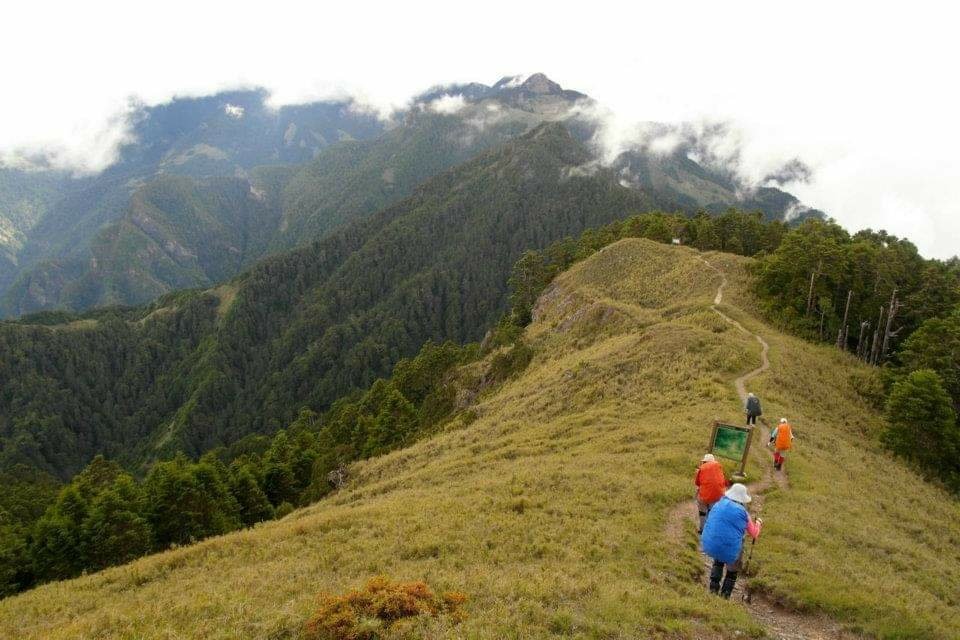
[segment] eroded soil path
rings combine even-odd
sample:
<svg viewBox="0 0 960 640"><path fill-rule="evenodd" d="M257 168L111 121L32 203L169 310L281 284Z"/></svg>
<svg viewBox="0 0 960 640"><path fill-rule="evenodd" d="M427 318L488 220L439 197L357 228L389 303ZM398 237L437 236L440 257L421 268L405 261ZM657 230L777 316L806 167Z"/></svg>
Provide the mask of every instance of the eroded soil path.
<svg viewBox="0 0 960 640"><path fill-rule="evenodd" d="M766 630L769 637L781 640L817 640L854 639L862 637L845 631L840 624L822 615L802 613L789 609L762 593L750 593L749 577L742 573L731 598L733 602L742 602L751 614ZM747 382L769 370L769 345L760 335L750 332L740 323L723 312L719 307L723 301L723 292L728 280L722 271L702 257L696 257L721 278L711 309L742 333L753 337L760 344L760 366L734 379L734 385L742 405L747 401ZM762 464L763 474L759 479L747 485L753 498L751 509L755 517L761 517L766 493L774 486L780 489L789 489L789 481L786 473L773 471L771 458ZM665 532L668 540L683 541L686 522L696 522L697 511L695 502L691 499L676 506L668 516ZM761 418L762 425L752 446L754 452L769 440L769 424ZM704 575L702 579L706 586L712 561L704 555ZM748 547L744 553L751 553Z"/></svg>

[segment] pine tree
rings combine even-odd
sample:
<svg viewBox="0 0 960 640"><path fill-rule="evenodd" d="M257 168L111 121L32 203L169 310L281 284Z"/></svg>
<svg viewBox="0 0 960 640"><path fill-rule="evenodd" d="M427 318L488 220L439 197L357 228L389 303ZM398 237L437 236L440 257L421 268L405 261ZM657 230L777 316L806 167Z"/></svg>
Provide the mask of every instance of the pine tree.
<svg viewBox="0 0 960 640"><path fill-rule="evenodd" d="M889 426L882 436L884 443L895 453L915 462L926 471L951 481L956 479L960 471L960 435L951 401L937 373L927 368L910 373L894 384L886 404Z"/></svg>
<svg viewBox="0 0 960 640"><path fill-rule="evenodd" d="M231 475L230 489L239 506L241 523L245 526L250 526L256 523L273 518L274 511L266 495L257 482L253 474L248 466L237 466Z"/></svg>
<svg viewBox="0 0 960 640"><path fill-rule="evenodd" d="M115 480L112 486L100 492L91 504L88 515L82 526L82 536L87 568L98 569L127 562L149 552L152 547L152 532L145 518L140 515L142 499L140 490L129 475L122 475Z"/></svg>

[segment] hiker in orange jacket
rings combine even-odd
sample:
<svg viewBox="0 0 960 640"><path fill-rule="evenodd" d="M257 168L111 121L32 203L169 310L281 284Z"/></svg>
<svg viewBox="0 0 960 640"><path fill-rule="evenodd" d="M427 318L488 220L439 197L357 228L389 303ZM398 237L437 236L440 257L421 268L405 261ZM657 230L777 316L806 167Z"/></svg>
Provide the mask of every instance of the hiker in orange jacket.
<svg viewBox="0 0 960 640"><path fill-rule="evenodd" d="M794 437L791 426L788 422L786 418L781 418L778 425L772 431L769 439L768 446L773 445L774 449L774 469L781 470L785 460L785 453L791 448Z"/></svg>
<svg viewBox="0 0 960 640"><path fill-rule="evenodd" d="M723 497L728 485L722 466L711 453L706 453L703 458L695 474L694 483L697 487L696 499L698 508L699 521L698 534L702 531L707 515L713 505Z"/></svg>

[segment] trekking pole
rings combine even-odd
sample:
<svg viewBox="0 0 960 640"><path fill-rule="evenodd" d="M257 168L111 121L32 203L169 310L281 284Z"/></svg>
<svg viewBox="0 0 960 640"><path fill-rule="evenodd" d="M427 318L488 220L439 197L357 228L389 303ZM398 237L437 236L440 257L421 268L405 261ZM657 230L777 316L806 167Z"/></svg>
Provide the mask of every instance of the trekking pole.
<svg viewBox="0 0 960 640"><path fill-rule="evenodd" d="M748 580L748 571L753 554L757 538L752 538L750 549L747 559L743 566L742 571L744 580ZM741 596L741 601L751 602L751 594L748 581L744 586ZM762 533L762 525L763 521L759 517L761 508L758 512L758 516L757 520L760 524L760 530ZM757 537L759 537L760 533L759 531Z"/></svg>
<svg viewBox="0 0 960 640"><path fill-rule="evenodd" d="M747 560L744 564L742 572L745 579L747 579L749 566L751 561L756 541L756 538L753 538L751 544ZM741 601L746 601L748 604L751 600L751 596L749 584L745 584L741 596Z"/></svg>

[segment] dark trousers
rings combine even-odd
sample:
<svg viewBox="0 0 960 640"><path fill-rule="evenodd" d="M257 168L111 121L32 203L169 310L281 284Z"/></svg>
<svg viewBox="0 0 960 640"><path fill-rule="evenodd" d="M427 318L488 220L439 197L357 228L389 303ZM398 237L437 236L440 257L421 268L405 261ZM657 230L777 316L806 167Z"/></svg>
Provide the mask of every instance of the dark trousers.
<svg viewBox="0 0 960 640"><path fill-rule="evenodd" d="M726 564L718 560L714 560L710 575L710 593L717 593L724 598L729 599L731 595L741 567L741 557L737 561L731 564ZM727 570L724 576L724 569Z"/></svg>
<svg viewBox="0 0 960 640"><path fill-rule="evenodd" d="M757 420L758 416L749 414L747 414L747 425L755 425Z"/></svg>

